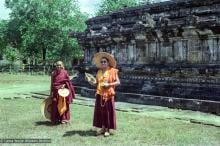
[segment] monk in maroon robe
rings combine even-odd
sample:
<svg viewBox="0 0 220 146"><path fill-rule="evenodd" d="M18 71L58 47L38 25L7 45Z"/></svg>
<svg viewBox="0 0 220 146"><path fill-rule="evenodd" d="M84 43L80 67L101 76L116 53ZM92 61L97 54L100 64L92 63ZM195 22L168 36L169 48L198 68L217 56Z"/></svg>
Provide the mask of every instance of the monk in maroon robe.
<svg viewBox="0 0 220 146"><path fill-rule="evenodd" d="M63 62L59 61L56 64L56 70L52 73L51 78L51 90L50 95L52 99L52 105L51 118L51 122L54 124L63 123L67 123L70 119L70 113L69 104L71 104L72 103L74 98L75 98L75 93L73 85L72 85L67 72L64 68ZM58 97L59 99L58 90L61 88L68 88L70 92L70 93L66 98L66 110L61 116L58 110Z"/></svg>
<svg viewBox="0 0 220 146"><path fill-rule="evenodd" d="M112 55L108 53L104 52L98 52L100 53L96 53L93 59L93 61L99 69L96 76L96 80L92 81L88 79L89 83L96 86L96 99L94 112L93 125L94 127L101 128L101 130L97 131L97 135L102 135L102 134L106 137L110 135L110 129L116 129L116 122L115 101L115 86L119 85L120 81L118 75L118 70L114 67L116 67L116 62Z"/></svg>

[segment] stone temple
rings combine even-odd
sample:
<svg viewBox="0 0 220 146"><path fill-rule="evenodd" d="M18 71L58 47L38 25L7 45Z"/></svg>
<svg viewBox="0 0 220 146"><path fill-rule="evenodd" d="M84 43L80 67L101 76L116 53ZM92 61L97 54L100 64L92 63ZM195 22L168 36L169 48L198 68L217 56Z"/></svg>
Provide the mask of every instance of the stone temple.
<svg viewBox="0 0 220 146"><path fill-rule="evenodd" d="M95 74L97 70L91 62L93 56L96 52L103 51L111 53L117 59L121 85L117 88L117 92L116 100L142 104L159 105L168 107L203 111L213 113L220 115L220 8L220 0L173 0L164 2L123 9L102 16L98 16L90 19L86 22L87 28L83 33L71 32L70 36L76 38L85 52L84 57L84 62L76 67L79 73L72 81L76 88L78 93L90 97L94 97L95 91L84 79L84 72Z"/></svg>

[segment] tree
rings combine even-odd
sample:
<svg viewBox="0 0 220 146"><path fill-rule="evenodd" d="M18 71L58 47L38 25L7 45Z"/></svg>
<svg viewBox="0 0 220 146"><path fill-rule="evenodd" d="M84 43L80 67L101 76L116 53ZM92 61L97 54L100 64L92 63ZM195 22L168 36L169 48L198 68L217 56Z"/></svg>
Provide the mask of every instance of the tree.
<svg viewBox="0 0 220 146"><path fill-rule="evenodd" d="M97 12L97 15L103 15L109 13L113 11L127 7L131 7L136 6L138 5L138 1L136 0L102 0L99 6L99 8Z"/></svg>
<svg viewBox="0 0 220 146"><path fill-rule="evenodd" d="M96 14L97 15L104 15L117 10L129 7L133 7L136 6L149 4L157 2L159 2L162 0L102 0L99 6L99 8Z"/></svg>
<svg viewBox="0 0 220 146"><path fill-rule="evenodd" d="M8 61L10 61L11 65L12 64L18 59L19 59L19 55L20 55L18 50L17 49L12 47L13 46L8 45L8 47L7 45L4 51L5 56Z"/></svg>
<svg viewBox="0 0 220 146"><path fill-rule="evenodd" d="M44 62L49 59L55 60L67 58L68 59L76 58L81 51L79 46L74 39L69 39L68 35L70 31L83 31L86 26L84 22L87 18L87 16L81 13L79 7L78 2L73 0L6 0L6 6L11 9L9 24L15 24L10 26L9 27L10 31L7 32L13 32L15 36L9 33L8 36L10 39L10 43L21 51L24 56L30 56L34 59L41 57Z"/></svg>
<svg viewBox="0 0 220 146"><path fill-rule="evenodd" d="M6 35L8 22L4 20L1 20L0 23L0 61L2 59L3 53L7 45L7 39Z"/></svg>

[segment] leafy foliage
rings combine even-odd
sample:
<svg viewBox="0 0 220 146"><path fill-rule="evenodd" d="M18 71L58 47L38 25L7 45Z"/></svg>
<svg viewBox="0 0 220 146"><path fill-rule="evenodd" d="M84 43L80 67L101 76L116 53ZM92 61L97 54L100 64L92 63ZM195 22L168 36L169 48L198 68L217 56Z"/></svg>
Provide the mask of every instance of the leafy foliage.
<svg viewBox="0 0 220 146"><path fill-rule="evenodd" d="M13 46L8 45L4 51L4 55L6 56L7 60L11 62L11 63L15 62L18 58L20 54L19 55L19 51L15 48L11 47Z"/></svg>
<svg viewBox="0 0 220 146"><path fill-rule="evenodd" d="M112 12L117 10L129 7L132 7L142 5L148 4L156 2L160 2L162 0L102 0L99 6L99 8L97 12L97 15L104 15Z"/></svg>
<svg viewBox="0 0 220 146"><path fill-rule="evenodd" d="M12 48L16 49L17 54L23 54L18 56L25 58L27 57L38 62L42 60L44 61L65 60L79 59L83 57L83 52L75 39L69 38L69 32L74 31L82 31L86 28L85 21L89 17L85 14L81 13L78 2L77 0L4 0L7 8L11 9L10 18L8 21L0 21L0 59L6 47L7 56L13 60L15 60L8 56L13 56L9 50L13 50ZM152 2L152 0L102 0L97 11L97 15L102 15L122 8L135 6Z"/></svg>
<svg viewBox="0 0 220 146"><path fill-rule="evenodd" d="M3 55L5 47L6 49L7 43L6 33L7 29L7 21L2 21L4 20L0 21L0 59Z"/></svg>
<svg viewBox="0 0 220 146"><path fill-rule="evenodd" d="M6 6L11 9L10 19L8 25L7 37L8 37L10 43L14 47L18 49L24 56L28 56L34 59L38 59L42 57L43 61L50 60L55 60L64 58L69 59L78 58L82 56L81 53L82 53L81 49L75 40L69 38L69 31L83 31L86 27L84 22L87 18L87 16L81 13L77 1L69 0L19 0L6 0Z"/></svg>
<svg viewBox="0 0 220 146"><path fill-rule="evenodd" d="M138 5L138 1L136 0L102 0L99 6L99 8L97 14L98 15L103 15L109 13L113 11L127 7L137 6Z"/></svg>

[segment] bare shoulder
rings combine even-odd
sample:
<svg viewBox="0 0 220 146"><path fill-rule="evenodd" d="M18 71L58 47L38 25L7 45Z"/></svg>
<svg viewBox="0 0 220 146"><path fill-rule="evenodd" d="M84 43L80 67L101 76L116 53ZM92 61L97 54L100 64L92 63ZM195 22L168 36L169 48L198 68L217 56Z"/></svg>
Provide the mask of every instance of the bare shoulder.
<svg viewBox="0 0 220 146"><path fill-rule="evenodd" d="M111 71L117 73L118 73L118 69L114 68L111 68Z"/></svg>

